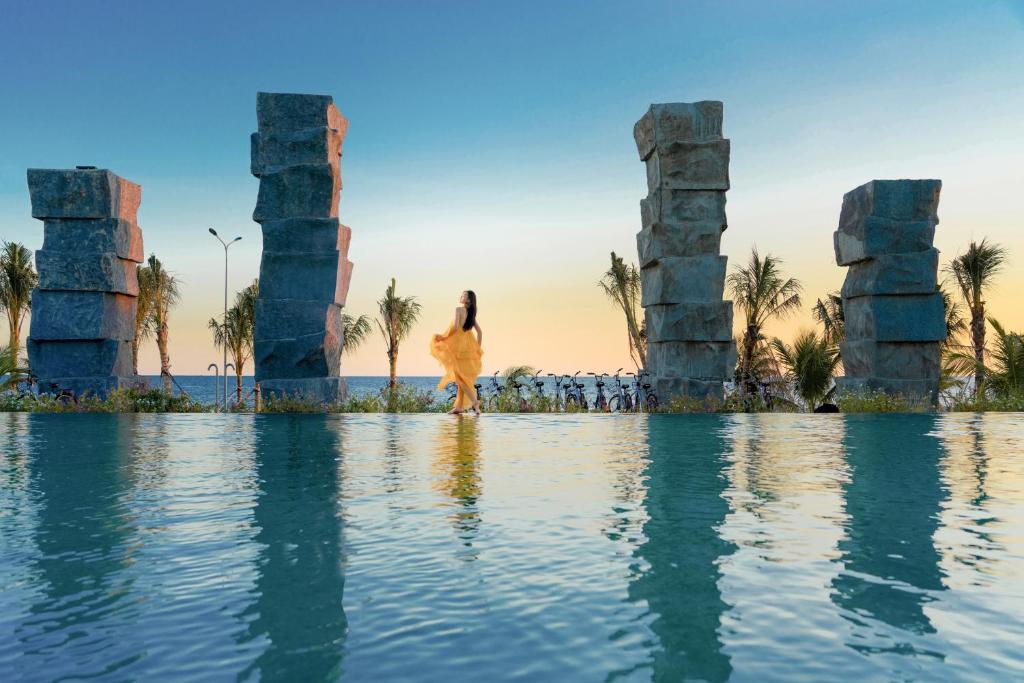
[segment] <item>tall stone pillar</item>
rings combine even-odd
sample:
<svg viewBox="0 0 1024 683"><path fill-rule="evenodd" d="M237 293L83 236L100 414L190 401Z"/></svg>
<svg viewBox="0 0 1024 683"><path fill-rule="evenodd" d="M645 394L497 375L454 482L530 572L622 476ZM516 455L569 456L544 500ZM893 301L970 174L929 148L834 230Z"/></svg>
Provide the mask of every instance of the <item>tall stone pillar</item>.
<svg viewBox="0 0 1024 683"><path fill-rule="evenodd" d="M841 391L881 391L888 394L937 399L941 366L940 342L946 338L944 303L937 286L938 251L933 247L941 180L874 180L845 194L834 242L837 264L849 267L841 293L845 320L845 341L839 344L846 375L837 381Z"/></svg>
<svg viewBox="0 0 1024 683"><path fill-rule="evenodd" d="M637 237L648 345L647 364L655 390L662 400L681 395L699 399L724 397L724 382L733 376L737 354L732 336L733 302L723 300L727 257L719 254L722 233L726 228L725 193L729 188L728 170L730 142L722 136L723 104L714 100L691 103L654 104L634 127L634 135L641 160L646 163L649 195L641 201L642 228Z"/></svg>
<svg viewBox="0 0 1024 683"><path fill-rule="evenodd" d="M44 221L44 247L35 254L40 283L33 293L30 332L27 344L30 366L43 392L67 391L105 396L110 390L128 386L133 380L132 347L138 295L137 264L143 261L143 241L136 217L141 198L141 187L107 170L81 166L73 170L29 169L27 173L33 216Z"/></svg>
<svg viewBox="0 0 1024 683"><path fill-rule="evenodd" d="M253 219L262 225L263 245L254 340L255 375L265 395L295 395L322 402L333 402L344 399L346 384L339 374L343 341L342 308L346 299L353 265L347 257L351 231L337 220L341 186L340 159L348 124L328 96L292 94L257 93L258 131L251 136L251 173L261 180Z"/></svg>

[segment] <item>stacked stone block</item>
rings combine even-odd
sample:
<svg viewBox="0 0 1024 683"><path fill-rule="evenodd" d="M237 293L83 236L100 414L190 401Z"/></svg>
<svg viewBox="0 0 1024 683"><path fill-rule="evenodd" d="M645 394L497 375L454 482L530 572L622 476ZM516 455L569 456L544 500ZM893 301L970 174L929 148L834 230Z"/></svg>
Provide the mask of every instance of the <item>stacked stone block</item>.
<svg viewBox="0 0 1024 683"><path fill-rule="evenodd" d="M682 395L700 399L724 396L724 382L732 377L737 359L732 333L733 308L731 301L723 301L727 258L719 253L722 234L726 228L725 193L729 188L728 166L731 142L722 136L723 104L712 100L694 103L654 104L635 126L634 135L641 160L646 163L649 194L641 203L642 230L636 234L648 341L647 364L655 391L661 399Z"/></svg>
<svg viewBox="0 0 1024 683"><path fill-rule="evenodd" d="M261 224L264 238L254 340L255 375L265 395L296 395L324 403L344 399L346 382L339 376L343 337L342 315L353 266L347 257L351 230L338 222L338 209L341 184L340 160L348 123L328 96L291 94L257 93L258 130L251 138L251 173L261 180L253 218Z"/></svg>
<svg viewBox="0 0 1024 683"><path fill-rule="evenodd" d="M842 290L845 324L845 340L840 345L845 374L838 382L842 391L878 391L902 396L937 398L941 364L940 342L946 338L944 304L937 286L938 251L933 247L941 180L874 180L845 194L838 228L833 237L837 264L849 267Z"/></svg>
<svg viewBox="0 0 1024 683"><path fill-rule="evenodd" d="M107 170L82 167L73 170L29 169L27 174L33 217L44 220L44 247L35 254L40 283L33 293L30 333L27 343L30 366L43 392L67 391L105 396L110 390L133 384L132 346L138 295L137 264L143 261L142 233L135 219L141 199L141 187Z"/></svg>

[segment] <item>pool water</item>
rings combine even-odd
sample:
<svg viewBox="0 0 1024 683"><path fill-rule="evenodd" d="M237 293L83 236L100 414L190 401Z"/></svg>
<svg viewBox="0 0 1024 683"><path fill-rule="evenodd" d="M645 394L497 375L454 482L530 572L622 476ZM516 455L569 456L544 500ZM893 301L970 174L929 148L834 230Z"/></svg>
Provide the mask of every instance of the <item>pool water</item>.
<svg viewBox="0 0 1024 683"><path fill-rule="evenodd" d="M0 419L0 680L348 681L1004 681L1024 679L1024 415L562 415L455 417L440 415L2 415Z"/></svg>

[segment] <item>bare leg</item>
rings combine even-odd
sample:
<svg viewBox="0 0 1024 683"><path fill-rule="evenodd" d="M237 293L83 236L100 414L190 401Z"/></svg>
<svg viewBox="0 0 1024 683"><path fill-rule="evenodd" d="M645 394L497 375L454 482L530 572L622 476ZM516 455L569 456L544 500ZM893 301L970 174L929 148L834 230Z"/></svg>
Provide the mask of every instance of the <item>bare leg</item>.
<svg viewBox="0 0 1024 683"><path fill-rule="evenodd" d="M457 390L453 408L448 414L456 415L460 414L464 411L460 407L464 401L464 396L462 384L456 382Z"/></svg>
<svg viewBox="0 0 1024 683"><path fill-rule="evenodd" d="M457 382L458 391L466 397L472 397L472 402L471 406L478 416L481 413L479 400L473 388L461 382Z"/></svg>

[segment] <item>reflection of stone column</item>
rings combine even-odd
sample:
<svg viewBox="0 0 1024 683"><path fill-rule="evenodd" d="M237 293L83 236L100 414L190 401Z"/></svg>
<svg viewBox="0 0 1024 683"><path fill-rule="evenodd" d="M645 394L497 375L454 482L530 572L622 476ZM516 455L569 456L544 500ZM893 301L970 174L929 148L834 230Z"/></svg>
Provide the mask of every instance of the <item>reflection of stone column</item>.
<svg viewBox="0 0 1024 683"><path fill-rule="evenodd" d="M844 441L851 480L844 486L844 506L847 517L846 536L839 544L844 571L834 579L832 598L836 605L857 615L860 622L867 616L916 635L935 631L923 607L932 600L927 591L944 591L939 555L933 539L939 525L939 514L946 495L942 487L939 464L942 454L939 438L935 434L937 417L928 415L846 417ZM861 647L874 648L877 629L866 623ZM890 644L905 655L914 650L913 645L900 642Z"/></svg>
<svg viewBox="0 0 1024 683"><path fill-rule="evenodd" d="M298 394L314 400L332 402L344 398L345 384L339 375L343 341L342 308L346 300L353 265L347 258L351 231L337 220L341 185L340 158L348 123L334 105L331 96L257 93L258 132L252 134L252 174L260 178L259 194L253 218L262 225L264 246L260 270L260 290L257 302L254 347L255 375L265 394Z"/></svg>
<svg viewBox="0 0 1024 683"><path fill-rule="evenodd" d="M348 624L343 605L344 583L343 525L340 495L338 424L323 416L262 416L256 421L255 472L260 491L253 513L260 550L256 565L255 600L248 611L251 619L246 640L267 640L266 648L239 678L248 679L254 677L263 680L302 681L337 680L340 676Z"/></svg>
<svg viewBox="0 0 1024 683"><path fill-rule="evenodd" d="M645 601L655 616L650 627L660 640L660 648L653 648L653 681L699 680L712 682L728 680L732 670L728 655L723 652L719 632L722 614L728 609L719 587L721 558L734 552L735 545L721 537L719 529L729 511L729 503L722 497L728 483L722 472L728 466L720 416L698 415L692 429L682 430L670 416L652 416L648 422L649 446L646 474L648 488L643 504L649 517L643 528L646 541L636 552L649 566L630 583L628 594L631 601Z"/></svg>
<svg viewBox="0 0 1024 683"><path fill-rule="evenodd" d="M840 345L846 376L838 380L843 391L869 390L937 400L941 363L939 343L946 335L943 299L937 288L938 251L933 247L941 180L874 180L845 194L838 229L834 234L837 264L849 267L842 291L845 323L845 341Z"/></svg>
<svg viewBox="0 0 1024 683"><path fill-rule="evenodd" d="M724 396L723 382L733 374L736 353L732 335L732 303L722 300L726 271L726 256L719 255L721 235L726 228L725 192L729 187L728 169L730 142L722 137L722 102L704 101L695 103L656 104L635 124L634 135L641 159L646 162L649 195L641 201L642 229L637 236L648 342L647 363L657 394L664 399L679 394L700 398Z"/></svg>
<svg viewBox="0 0 1024 683"><path fill-rule="evenodd" d="M141 187L105 170L83 167L72 170L28 169L28 180L33 217L44 220L44 244L35 256L40 278L38 288L33 292L30 334L27 344L30 365L42 391L68 390L77 394L88 391L101 395L128 384L133 376L132 349L138 291L137 264L143 260L142 235L135 218L141 199Z"/></svg>

